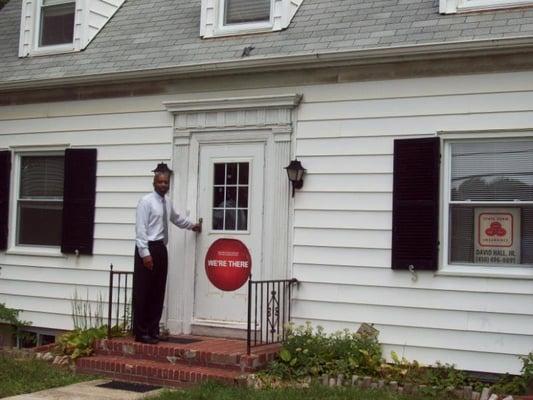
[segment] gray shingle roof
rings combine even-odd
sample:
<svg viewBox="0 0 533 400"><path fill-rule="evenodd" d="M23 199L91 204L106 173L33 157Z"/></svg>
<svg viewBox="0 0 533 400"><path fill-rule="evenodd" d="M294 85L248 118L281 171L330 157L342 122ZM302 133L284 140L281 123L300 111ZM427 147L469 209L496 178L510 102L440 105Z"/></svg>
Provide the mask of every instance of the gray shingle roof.
<svg viewBox="0 0 533 400"><path fill-rule="evenodd" d="M267 58L273 56L353 50L446 42L533 36L533 7L465 14L443 15L438 14L438 0L305 0L288 28L283 31L203 40L199 37L200 21L200 0L128 0L84 52L59 55L19 58L18 52L21 0L11 0L0 12L0 84L58 78L196 64L218 61L238 61L245 46L254 45L251 57Z"/></svg>

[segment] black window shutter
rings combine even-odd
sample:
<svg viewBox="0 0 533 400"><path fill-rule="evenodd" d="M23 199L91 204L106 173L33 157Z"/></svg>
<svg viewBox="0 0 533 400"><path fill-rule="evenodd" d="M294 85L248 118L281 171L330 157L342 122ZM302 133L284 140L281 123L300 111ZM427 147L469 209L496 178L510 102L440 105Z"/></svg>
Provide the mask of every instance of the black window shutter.
<svg viewBox="0 0 533 400"><path fill-rule="evenodd" d="M11 151L0 151L0 250L6 250L7 248L8 231L9 203L10 180L11 172Z"/></svg>
<svg viewBox="0 0 533 400"><path fill-rule="evenodd" d="M439 193L440 138L425 138L419 139L395 140L394 145L393 213L392 228L392 268L400 270L409 269L410 264L414 266L415 270L438 270L438 245Z"/></svg>
<svg viewBox="0 0 533 400"><path fill-rule="evenodd" d="M97 154L96 149L66 149L65 154L64 187L62 237L61 252L66 253L93 254L93 244L96 185L96 168Z"/></svg>

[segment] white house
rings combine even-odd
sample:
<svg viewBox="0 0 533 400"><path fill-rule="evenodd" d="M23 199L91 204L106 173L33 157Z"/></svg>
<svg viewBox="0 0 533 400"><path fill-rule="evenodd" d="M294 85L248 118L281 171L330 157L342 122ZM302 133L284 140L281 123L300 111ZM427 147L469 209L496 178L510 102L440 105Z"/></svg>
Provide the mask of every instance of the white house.
<svg viewBox="0 0 533 400"><path fill-rule="evenodd" d="M253 279L296 278L301 281L291 303L296 322L310 321L331 331L371 322L379 330L384 349L428 364L438 360L469 370L518 373L522 364L517 357L533 350L533 1L529 0L348 0L152 0L11 0L0 13L0 302L23 311L21 317L45 332L72 328L71 299L75 291L96 301L107 289L109 264L120 270L133 270L135 205L142 194L151 190L151 170L163 160L175 171L171 196L177 209L205 223L200 236L172 228L165 320L172 332L225 334L244 327L246 291L222 292L208 283L203 264L207 249L218 238L237 238L247 245L253 259ZM296 157L306 169L303 187L293 195L284 168Z"/></svg>

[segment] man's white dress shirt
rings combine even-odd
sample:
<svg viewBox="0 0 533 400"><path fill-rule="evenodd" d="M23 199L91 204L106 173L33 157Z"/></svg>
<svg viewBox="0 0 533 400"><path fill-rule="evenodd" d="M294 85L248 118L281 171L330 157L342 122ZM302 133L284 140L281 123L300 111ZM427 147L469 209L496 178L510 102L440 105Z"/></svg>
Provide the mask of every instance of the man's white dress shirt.
<svg viewBox="0 0 533 400"><path fill-rule="evenodd" d="M167 197L163 197L154 191L140 199L137 207L136 218L136 244L139 254L142 258L150 255L147 242L163 240L166 245L168 239L165 235L165 226L168 226L168 221L164 221L163 217L165 214L163 207L166 207L166 214L172 223L182 229L191 229L194 224L188 218L180 216L175 210L171 202Z"/></svg>

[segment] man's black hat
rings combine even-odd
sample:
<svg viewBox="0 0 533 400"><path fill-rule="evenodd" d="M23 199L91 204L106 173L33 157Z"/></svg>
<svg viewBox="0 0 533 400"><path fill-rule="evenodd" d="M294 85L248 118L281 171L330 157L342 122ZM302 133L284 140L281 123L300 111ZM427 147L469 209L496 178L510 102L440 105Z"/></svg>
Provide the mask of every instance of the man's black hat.
<svg viewBox="0 0 533 400"><path fill-rule="evenodd" d="M169 169L166 163L159 163L157 166L152 172L157 173L166 173L171 174L174 172L170 169Z"/></svg>

